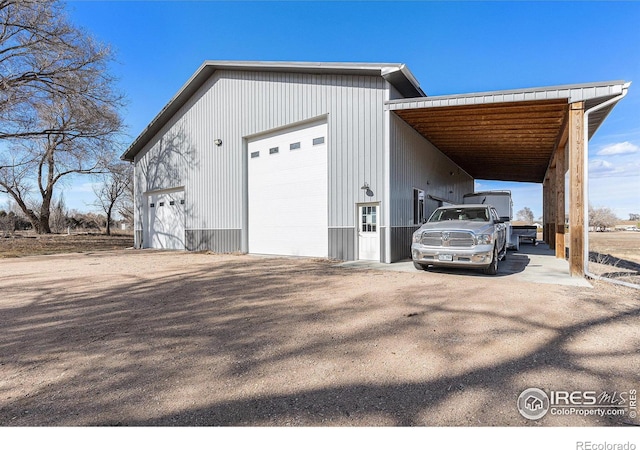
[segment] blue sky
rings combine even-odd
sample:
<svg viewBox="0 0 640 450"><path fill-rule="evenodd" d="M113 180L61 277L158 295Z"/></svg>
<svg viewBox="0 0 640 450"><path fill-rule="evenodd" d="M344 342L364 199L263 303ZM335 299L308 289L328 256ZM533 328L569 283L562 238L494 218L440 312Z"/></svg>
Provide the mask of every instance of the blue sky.
<svg viewBox="0 0 640 450"><path fill-rule="evenodd" d="M322 2L106 1L67 1L71 21L114 48L117 60L111 67L129 101L124 117L132 141L206 59L233 60L258 60L400 62L406 63L428 95L438 95L614 80L637 81L590 142L590 197L592 205L611 207L622 219L640 211L640 32L640 3L636 2L348 2ZM537 218L542 212L541 185L479 181L479 189L512 189L516 210L529 206ZM88 210L93 200L90 178L84 178L66 186L65 199L68 207Z"/></svg>

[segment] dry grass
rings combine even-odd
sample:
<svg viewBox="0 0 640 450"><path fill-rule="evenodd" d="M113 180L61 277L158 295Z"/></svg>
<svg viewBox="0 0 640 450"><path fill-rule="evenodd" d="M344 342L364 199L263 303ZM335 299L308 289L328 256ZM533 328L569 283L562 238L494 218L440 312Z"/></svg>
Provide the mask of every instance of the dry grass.
<svg viewBox="0 0 640 450"><path fill-rule="evenodd" d="M603 254L609 254L613 256L640 264L640 232L624 231L618 231L616 232L593 232L589 233L590 251L594 251Z"/></svg>
<svg viewBox="0 0 640 450"><path fill-rule="evenodd" d="M17 232L13 237L0 237L0 258L6 258L64 253L71 253L125 249L133 246L133 234L116 234L109 236L96 233L73 233L69 235L65 234L38 235L32 232Z"/></svg>
<svg viewBox="0 0 640 450"><path fill-rule="evenodd" d="M590 271L595 274L628 282L640 285L640 232L622 231L616 232L593 232L589 233L590 267Z"/></svg>

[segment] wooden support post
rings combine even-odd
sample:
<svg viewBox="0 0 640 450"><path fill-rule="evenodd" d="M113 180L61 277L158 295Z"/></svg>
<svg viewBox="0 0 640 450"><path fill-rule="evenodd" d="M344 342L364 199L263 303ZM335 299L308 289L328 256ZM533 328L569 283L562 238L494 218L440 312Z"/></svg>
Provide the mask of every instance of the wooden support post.
<svg viewBox="0 0 640 450"><path fill-rule="evenodd" d="M553 154L548 166L543 184L544 222L545 220L544 239L551 250L555 249L558 257L564 258L564 239L557 240L558 229L562 228L562 232L564 235L564 193L565 185L564 181L565 169L565 152L568 135L568 127L569 115L567 109L563 119L559 134L557 136ZM563 256L558 256L561 252ZM560 166L557 165L560 160ZM562 207L562 213L559 212Z"/></svg>
<svg viewBox="0 0 640 450"><path fill-rule="evenodd" d="M556 179L555 184L555 217L556 229L554 230L555 236L554 240L555 242L556 258L565 259L565 174L565 148L559 148L556 153L556 160L555 175Z"/></svg>
<svg viewBox="0 0 640 450"><path fill-rule="evenodd" d="M584 242L584 213L585 209L584 198L584 141L587 137L584 134L584 101L571 104L569 112L569 162L568 160L570 190L569 203L569 266L571 275L578 276L584 276L583 248Z"/></svg>
<svg viewBox="0 0 640 450"><path fill-rule="evenodd" d="M557 223L556 216L556 188L557 190L555 173L556 171L555 166L553 166L548 169L549 183L548 195L549 213L549 225L550 223L548 240L549 248L552 250L556 248L555 231Z"/></svg>
<svg viewBox="0 0 640 450"><path fill-rule="evenodd" d="M543 241L549 245L549 205L548 203L549 199L549 195L548 191L549 187L549 179L545 178L543 182Z"/></svg>

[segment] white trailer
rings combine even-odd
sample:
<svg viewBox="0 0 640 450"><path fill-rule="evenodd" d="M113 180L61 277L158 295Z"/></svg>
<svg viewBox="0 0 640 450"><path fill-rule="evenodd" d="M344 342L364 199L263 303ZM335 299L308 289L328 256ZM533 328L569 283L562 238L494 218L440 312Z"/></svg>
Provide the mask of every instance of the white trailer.
<svg viewBox="0 0 640 450"><path fill-rule="evenodd" d="M483 204L492 205L497 211L502 221L509 222L513 219L513 204L510 190L505 190L503 191L488 191L465 194L463 198L463 204Z"/></svg>
<svg viewBox="0 0 640 450"><path fill-rule="evenodd" d="M510 190L503 190L501 191L488 191L465 194L463 198L463 204L483 204L493 206L499 214L500 218L506 224L507 248L512 249L519 250L519 237L512 234L512 227L511 222L513 218L513 204Z"/></svg>

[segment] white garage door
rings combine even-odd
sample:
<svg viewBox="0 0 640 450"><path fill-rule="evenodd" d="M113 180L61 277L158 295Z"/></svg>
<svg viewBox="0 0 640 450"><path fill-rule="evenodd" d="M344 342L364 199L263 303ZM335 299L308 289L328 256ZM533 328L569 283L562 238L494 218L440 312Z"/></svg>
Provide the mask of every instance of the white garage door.
<svg viewBox="0 0 640 450"><path fill-rule="evenodd" d="M328 221L327 124L323 124L296 128L274 135L253 140L248 143L249 252L265 254L328 257Z"/></svg>
<svg viewBox="0 0 640 450"><path fill-rule="evenodd" d="M184 190L150 194L147 197L147 226L145 230L144 243L144 248L171 249L185 249L185 219Z"/></svg>

